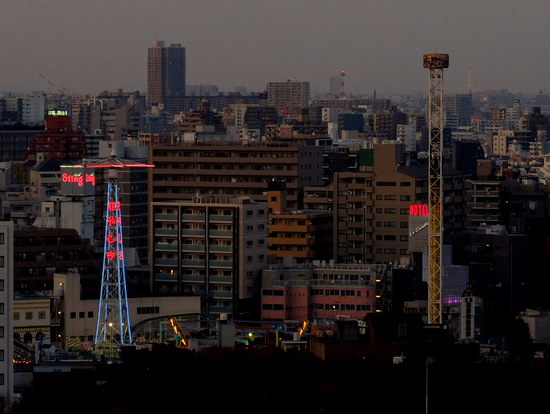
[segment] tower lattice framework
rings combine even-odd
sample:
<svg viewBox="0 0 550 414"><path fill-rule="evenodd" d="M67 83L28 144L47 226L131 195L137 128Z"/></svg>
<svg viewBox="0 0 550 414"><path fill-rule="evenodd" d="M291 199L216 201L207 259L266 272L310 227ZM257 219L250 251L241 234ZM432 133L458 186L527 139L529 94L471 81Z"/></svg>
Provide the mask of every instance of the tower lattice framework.
<svg viewBox="0 0 550 414"><path fill-rule="evenodd" d="M98 312L98 317L94 343L96 352L108 358L116 358L120 356L121 346L133 343L127 290L123 238L122 211L121 192L119 186L119 176L121 169L131 167L152 167L152 165L137 163L129 160L112 157L108 159L95 161L87 165L90 168L105 168L105 180L107 184L103 257L103 264Z"/></svg>
<svg viewBox="0 0 550 414"><path fill-rule="evenodd" d="M428 324L442 324L442 303L441 299L442 281L442 238L443 228L442 224L443 210L442 200L443 190L443 176L442 171L443 161L442 157L443 143L443 69L449 66L449 58L447 54L423 54L423 66L429 69L428 125L429 152L428 157L428 192L429 221L428 252Z"/></svg>

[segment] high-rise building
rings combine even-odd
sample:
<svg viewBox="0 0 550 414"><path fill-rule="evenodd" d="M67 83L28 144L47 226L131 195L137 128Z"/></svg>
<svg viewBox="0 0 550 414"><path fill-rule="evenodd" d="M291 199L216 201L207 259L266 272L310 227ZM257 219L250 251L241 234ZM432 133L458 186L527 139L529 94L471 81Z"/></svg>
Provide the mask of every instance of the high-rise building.
<svg viewBox="0 0 550 414"><path fill-rule="evenodd" d="M154 105L162 105L167 112L176 114L185 109L184 107L186 91L186 58L185 49L179 44L172 44L169 46L165 46L164 41L156 41L153 46L148 48L147 61L147 107Z"/></svg>
<svg viewBox="0 0 550 414"><path fill-rule="evenodd" d="M279 114L283 114L288 112L293 113L298 108L308 106L310 97L310 83L299 81L295 79L288 79L287 81L281 82L268 82L267 87L267 100L268 106L272 106L276 108Z"/></svg>

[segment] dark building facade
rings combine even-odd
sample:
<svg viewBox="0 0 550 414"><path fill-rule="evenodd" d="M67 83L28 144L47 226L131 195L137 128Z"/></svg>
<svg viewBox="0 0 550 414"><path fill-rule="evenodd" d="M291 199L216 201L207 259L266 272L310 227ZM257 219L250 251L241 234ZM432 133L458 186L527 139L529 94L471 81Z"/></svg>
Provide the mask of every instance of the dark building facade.
<svg viewBox="0 0 550 414"><path fill-rule="evenodd" d="M23 160L33 159L39 162L48 159L54 159L72 162L78 162L87 156L87 150L85 137L82 132L73 131L71 124L71 120L69 116L50 116L46 118L46 130L35 135L34 139L30 143L29 147L23 156Z"/></svg>
<svg viewBox="0 0 550 414"><path fill-rule="evenodd" d="M165 111L175 114L185 110L186 80L186 50L179 44L172 44L169 46L165 46L164 41L156 41L153 46L148 49L147 60L147 107L154 105L163 105Z"/></svg>
<svg viewBox="0 0 550 414"><path fill-rule="evenodd" d="M83 297L90 298L98 297L100 292L101 260L94 257L91 246L83 242L75 229L39 229L35 228L27 230L14 230L14 293L19 296L26 296L45 291L53 291L53 278L55 272L68 272L72 271L81 275L82 287L81 293Z"/></svg>

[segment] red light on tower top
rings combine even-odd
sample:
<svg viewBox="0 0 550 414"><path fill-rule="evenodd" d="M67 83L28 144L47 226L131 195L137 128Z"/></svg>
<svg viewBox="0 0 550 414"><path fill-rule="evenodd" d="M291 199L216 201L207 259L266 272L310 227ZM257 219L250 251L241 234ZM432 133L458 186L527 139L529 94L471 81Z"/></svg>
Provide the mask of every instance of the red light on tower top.
<svg viewBox="0 0 550 414"><path fill-rule="evenodd" d="M340 96L341 100L343 98L345 98L345 93L344 82L345 72L343 69L341 72L341 83Z"/></svg>

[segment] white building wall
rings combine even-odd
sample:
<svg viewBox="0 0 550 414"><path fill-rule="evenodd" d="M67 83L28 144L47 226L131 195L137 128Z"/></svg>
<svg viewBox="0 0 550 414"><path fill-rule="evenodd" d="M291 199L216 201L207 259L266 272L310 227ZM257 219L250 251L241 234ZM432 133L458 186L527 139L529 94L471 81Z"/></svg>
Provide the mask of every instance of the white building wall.
<svg viewBox="0 0 550 414"><path fill-rule="evenodd" d="M44 121L45 99L45 95L38 95L34 96L27 96L23 97L22 102L22 121L25 123L39 123Z"/></svg>
<svg viewBox="0 0 550 414"><path fill-rule="evenodd" d="M76 273L60 274L62 273L54 273L54 297L62 298L62 311L65 316L64 323L64 334L63 343L66 345L68 339L75 338L93 344L97 326L97 318L99 303L99 299L80 300L80 275ZM130 319L132 327L147 319L164 317L168 318L172 316L186 314L200 314L200 296L172 297L149 297L129 298L128 302L130 313ZM145 308L155 309L155 312L147 313L141 312ZM138 339L134 335L134 340Z"/></svg>

